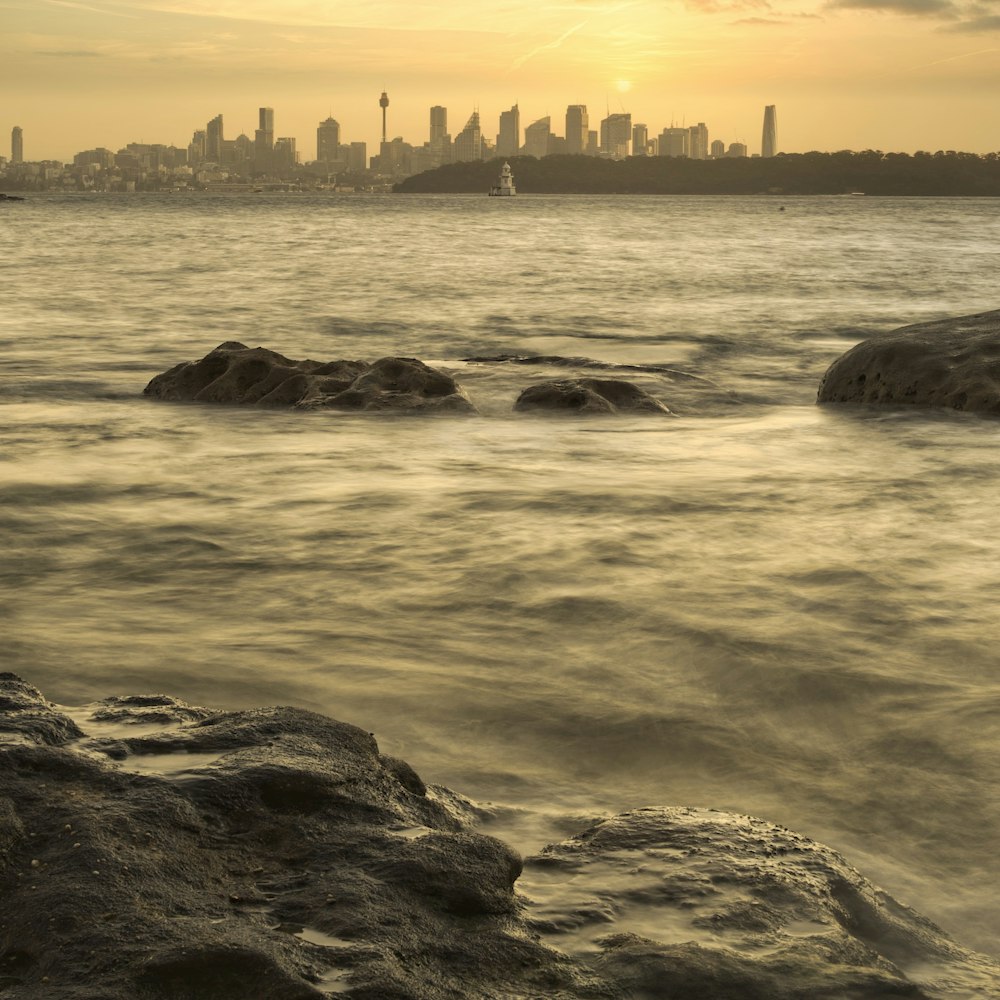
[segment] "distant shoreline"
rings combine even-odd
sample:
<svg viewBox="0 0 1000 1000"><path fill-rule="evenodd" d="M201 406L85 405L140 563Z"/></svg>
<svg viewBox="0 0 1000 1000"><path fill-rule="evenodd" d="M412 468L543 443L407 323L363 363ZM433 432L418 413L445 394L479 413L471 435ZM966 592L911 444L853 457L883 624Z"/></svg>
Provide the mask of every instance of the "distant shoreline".
<svg viewBox="0 0 1000 1000"><path fill-rule="evenodd" d="M738 158L711 160L659 157L633 157L618 161L583 156L517 157L510 159L519 193L545 194L769 195L780 196L852 195L930 197L1000 197L1000 156L949 152L906 154L871 152L784 154L771 158ZM393 186L396 193L485 193L495 179L501 159L484 162L453 163L406 179Z"/></svg>

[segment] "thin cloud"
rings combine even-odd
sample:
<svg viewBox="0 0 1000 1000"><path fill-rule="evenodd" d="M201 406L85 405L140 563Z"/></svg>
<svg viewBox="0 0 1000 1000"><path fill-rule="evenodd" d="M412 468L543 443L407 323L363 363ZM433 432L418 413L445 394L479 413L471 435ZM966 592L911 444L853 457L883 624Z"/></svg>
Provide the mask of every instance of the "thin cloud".
<svg viewBox="0 0 1000 1000"><path fill-rule="evenodd" d="M957 22L948 26L947 30L957 32L981 33L992 32L1000 32L1000 15L984 15ZM999 50L992 49L983 51L994 52Z"/></svg>
<svg viewBox="0 0 1000 1000"><path fill-rule="evenodd" d="M587 21L583 21L578 24L571 27L556 39L550 42L540 45L526 54L519 57L512 64L512 69L519 69L529 60L541 53L559 48L570 37L586 26Z"/></svg>
<svg viewBox="0 0 1000 1000"><path fill-rule="evenodd" d="M35 51L33 54L38 56L64 58L81 58L100 57L105 54L100 52L91 50L58 50L54 51Z"/></svg>
<svg viewBox="0 0 1000 1000"><path fill-rule="evenodd" d="M912 16L956 16L958 12L955 4L950 0L832 0L827 6L833 9L866 10L894 13Z"/></svg>

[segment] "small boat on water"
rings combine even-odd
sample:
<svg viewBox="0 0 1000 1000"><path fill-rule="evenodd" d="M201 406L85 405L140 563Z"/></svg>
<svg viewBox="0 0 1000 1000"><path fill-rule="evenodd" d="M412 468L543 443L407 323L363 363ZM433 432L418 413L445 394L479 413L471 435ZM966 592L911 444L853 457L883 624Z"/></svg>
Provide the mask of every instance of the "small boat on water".
<svg viewBox="0 0 1000 1000"><path fill-rule="evenodd" d="M516 189L514 183L513 177L509 163L505 162L498 179L498 183L491 187L489 193L489 197L504 197L516 195Z"/></svg>
<svg viewBox="0 0 1000 1000"><path fill-rule="evenodd" d="M25 200L22 196L10 195L0 192L0 202L5 201L14 201L21 202Z"/></svg>

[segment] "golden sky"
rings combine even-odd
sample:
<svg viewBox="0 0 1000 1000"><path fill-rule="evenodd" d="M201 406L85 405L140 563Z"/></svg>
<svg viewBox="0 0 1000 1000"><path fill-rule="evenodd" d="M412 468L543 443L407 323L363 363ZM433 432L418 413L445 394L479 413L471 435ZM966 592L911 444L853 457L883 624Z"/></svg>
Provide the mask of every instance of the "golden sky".
<svg viewBox="0 0 1000 1000"><path fill-rule="evenodd" d="M0 0L0 153L9 154L7 135L14 124L24 128L25 159L69 159L78 150L140 141L187 145L193 131L221 112L227 138L254 131L259 106L274 107L276 136L296 136L303 160L315 157L315 125L331 113L342 125L342 141L367 141L372 153L380 135L379 93L389 91L389 132L417 145L427 140L429 106L444 104L453 135L478 106L486 136L495 137L499 112L518 102L523 126L547 114L560 135L567 103L587 104L593 129L606 112L626 110L655 133L671 123L707 123L711 140L743 141L759 152L763 106L777 105L779 150L844 149L1000 151L1000 0L505 0L474 4L443 0L128 0Z"/></svg>

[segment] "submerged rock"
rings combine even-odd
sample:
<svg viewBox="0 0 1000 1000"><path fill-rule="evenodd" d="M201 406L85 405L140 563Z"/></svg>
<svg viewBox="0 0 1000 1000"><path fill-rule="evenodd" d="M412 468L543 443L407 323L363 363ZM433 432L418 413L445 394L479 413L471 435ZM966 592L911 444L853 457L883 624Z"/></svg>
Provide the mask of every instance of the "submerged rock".
<svg viewBox="0 0 1000 1000"><path fill-rule="evenodd" d="M614 379L574 378L541 382L524 389L515 402L514 409L519 411L542 410L562 410L583 413L653 412L669 414L670 410L665 405L645 391L632 383Z"/></svg>
<svg viewBox="0 0 1000 1000"><path fill-rule="evenodd" d="M301 1000L339 994L360 1000L625 1000L629 998L862 998L987 996L1000 980L1000 967L960 949L931 924L879 892L831 850L759 820L697 810L641 810L602 822L529 860L524 881L530 901L514 891L522 860L502 842L475 831L475 805L446 789L426 786L407 763L382 755L371 733L297 708L212 713L160 695L110 699L67 716L14 674L0 674L0 996L16 1000Z"/></svg>
<svg viewBox="0 0 1000 1000"><path fill-rule="evenodd" d="M968 316L912 325L878 335L852 348L830 366L818 389L818 403L849 402L897 406L903 404L1000 414L1000 310Z"/></svg>
<svg viewBox="0 0 1000 1000"><path fill-rule="evenodd" d="M151 379L143 394L164 400L210 402L234 405L312 409L420 411L475 413L475 409L463 390L451 377L412 358L384 358L370 365L363 361L341 360L324 363L310 360L295 361L262 347L252 348L237 342L224 343L196 362L185 362Z"/></svg>

